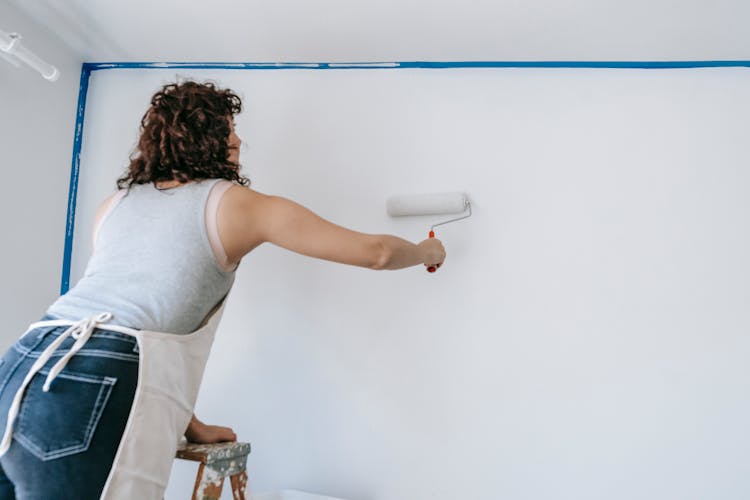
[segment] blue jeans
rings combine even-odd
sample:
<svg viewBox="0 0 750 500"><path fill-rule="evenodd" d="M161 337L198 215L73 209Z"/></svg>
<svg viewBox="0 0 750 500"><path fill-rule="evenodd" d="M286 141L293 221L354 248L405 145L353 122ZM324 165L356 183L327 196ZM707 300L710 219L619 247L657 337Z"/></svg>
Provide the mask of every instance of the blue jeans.
<svg viewBox="0 0 750 500"><path fill-rule="evenodd" d="M75 340L68 337L27 387L14 425L13 440L9 450L0 460L0 500L98 499L105 485L131 409L138 377L138 347L134 337L97 328L81 350L74 355L45 393L42 388L49 370L69 349ZM69 327L40 327L28 332L5 353L0 361L0 433L4 432L11 403L19 386L42 351ZM54 318L45 315L45 320Z"/></svg>

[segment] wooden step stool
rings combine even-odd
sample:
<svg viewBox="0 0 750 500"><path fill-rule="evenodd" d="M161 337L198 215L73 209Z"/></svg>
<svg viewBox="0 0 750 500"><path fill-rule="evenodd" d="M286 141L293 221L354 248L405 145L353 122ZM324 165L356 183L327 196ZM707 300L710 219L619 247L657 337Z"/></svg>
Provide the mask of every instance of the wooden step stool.
<svg viewBox="0 0 750 500"><path fill-rule="evenodd" d="M245 492L247 481L246 465L247 457L250 452L250 444L241 442L227 442L212 444L200 444L188 443L177 450L176 457L182 459L200 462L193 493L192 500L218 500L221 496L224 479L229 475L231 484L233 497L236 500L245 500Z"/></svg>

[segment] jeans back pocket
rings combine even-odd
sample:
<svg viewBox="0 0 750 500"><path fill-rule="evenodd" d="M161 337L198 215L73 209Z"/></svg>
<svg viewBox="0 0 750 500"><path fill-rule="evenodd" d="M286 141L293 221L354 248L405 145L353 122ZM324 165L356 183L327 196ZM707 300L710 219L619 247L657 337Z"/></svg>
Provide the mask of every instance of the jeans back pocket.
<svg viewBox="0 0 750 500"><path fill-rule="evenodd" d="M49 370L45 368L35 375L28 387L21 405L14 431L14 439L40 460L46 461L86 451L112 391L117 378L62 371L53 381L48 392L44 392L42 388Z"/></svg>

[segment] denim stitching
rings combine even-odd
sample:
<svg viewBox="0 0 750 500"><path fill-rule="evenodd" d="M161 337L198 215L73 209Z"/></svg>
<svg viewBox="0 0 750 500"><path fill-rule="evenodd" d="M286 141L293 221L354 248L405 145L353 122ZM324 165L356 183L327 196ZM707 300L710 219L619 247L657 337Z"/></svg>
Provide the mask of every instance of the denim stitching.
<svg viewBox="0 0 750 500"><path fill-rule="evenodd" d="M54 459L84 451L90 446L90 442L93 436L93 431L100 418L106 404L111 394L112 389L117 380L116 378L105 376L89 376L84 374L68 372L58 374L58 377L89 383L99 384L99 392L93 407L90 419L84 431L83 441L50 451L45 451L20 432L17 432L13 437L35 456L43 461L48 461ZM40 370L39 374L43 376L49 374L49 369ZM18 416L19 421L26 412L22 411ZM103 391L107 391L103 402L102 399ZM29 407L24 404L24 411Z"/></svg>
<svg viewBox="0 0 750 500"><path fill-rule="evenodd" d="M108 384L113 385L113 380L116 381L116 378L105 376L90 375L73 372L62 372L57 375L57 377L89 383L98 384ZM49 369L41 370L38 372L43 376L50 374L49 373Z"/></svg>
<svg viewBox="0 0 750 500"><path fill-rule="evenodd" d="M41 330L37 334L37 339L42 339L47 335L59 329L61 335L66 327L62 326L41 326L27 332L27 336L28 335L37 330Z"/></svg>
<svg viewBox="0 0 750 500"><path fill-rule="evenodd" d="M133 342L134 338L123 334L117 332L113 332L97 331L91 336L94 338L103 338L121 341L122 342L129 343ZM127 338L123 338L123 335L127 336Z"/></svg>
<svg viewBox="0 0 750 500"><path fill-rule="evenodd" d="M94 349L89 349L83 348L75 355L82 355L92 357L103 357L121 360L124 361L135 362L139 361L139 355ZM16 351L31 359L39 358L41 354L40 352L33 352L36 348L26 349L17 345L13 345ZM53 357L61 357L65 355L67 351L63 352L56 352L50 356Z"/></svg>
<svg viewBox="0 0 750 500"><path fill-rule="evenodd" d="M89 349L82 349L75 354L91 357L97 357L115 359L130 362L138 362L140 358L136 355L117 353L113 352ZM61 357L66 353L57 353L51 357ZM28 357L37 358L40 356L32 354Z"/></svg>
<svg viewBox="0 0 750 500"><path fill-rule="evenodd" d="M69 455L84 451L89 447L91 439L93 435L89 424L87 426L84 432L84 443L80 442L50 451L45 451L22 434L14 435L14 439L16 439L23 444L38 458L43 461L47 461ZM97 397L92 415L97 411L103 412L103 405L99 405L102 391L107 389L107 394L106 399L108 400L112 388L111 384L102 383Z"/></svg>
<svg viewBox="0 0 750 500"><path fill-rule="evenodd" d="M134 338L128 335L117 332L114 332L98 329L92 335L93 338L102 338L120 341L126 343L134 343ZM52 334L58 330L60 330L57 335L61 335L66 327L39 327L26 333L26 335L29 335L37 330L42 330L37 334L37 338L42 337Z"/></svg>
<svg viewBox="0 0 750 500"><path fill-rule="evenodd" d="M105 377L105 382L108 387L108 389L102 401L101 396L106 384L102 384L97 401L95 405L95 409L92 413L86 431L87 438L85 442L85 447L83 451L88 449L96 427L103 413L103 410L106 405L111 394L111 391L117 379L110 377Z"/></svg>
<svg viewBox="0 0 750 500"><path fill-rule="evenodd" d="M129 354L115 353L108 351L103 351L87 349L82 349L75 355L81 355L91 357L98 357L114 359L129 362L139 362L139 355ZM40 354L27 351L25 352L20 352L30 359L36 359L40 357ZM67 352L58 352L50 356L50 358L59 358L65 355Z"/></svg>
<svg viewBox="0 0 750 500"><path fill-rule="evenodd" d="M26 358L26 353L19 351L18 352L23 355L19 357L15 364L11 367L0 385L0 395L4 392L6 386L11 377L16 371L18 367ZM35 348L42 342L43 338L39 338L32 349ZM13 346L15 347L19 344L17 343Z"/></svg>
<svg viewBox="0 0 750 500"><path fill-rule="evenodd" d="M95 357L101 357L121 360L131 362L139 362L139 356L137 355L92 349L82 349L75 355L83 354L84 356Z"/></svg>
<svg viewBox="0 0 750 500"><path fill-rule="evenodd" d="M92 437L93 439L94 430L100 419L107 402L109 398L116 379L109 377L105 377L105 380L101 383L99 392L89 421L84 432L84 441L75 445L69 446L65 448L46 453L42 460L47 461L69 455L88 450ZM106 389L106 393L102 402L102 394Z"/></svg>
<svg viewBox="0 0 750 500"><path fill-rule="evenodd" d="M126 334L122 334L118 332L110 332L102 330L97 330L92 334L92 338L101 338L120 341L120 342L138 344L134 337L127 336ZM42 331L36 337L44 337L63 327L56 327L51 329L46 329L42 328ZM60 331L56 336L62 335L63 331ZM32 330L25 335L27 335L36 330Z"/></svg>
<svg viewBox="0 0 750 500"><path fill-rule="evenodd" d="M16 440L41 461L47 461L67 455L71 455L86 450L82 448L86 445L85 444L77 443L73 445L70 445L64 448L57 449L52 452L45 451L27 438L25 435L14 435L12 439Z"/></svg>
<svg viewBox="0 0 750 500"><path fill-rule="evenodd" d="M19 353L24 354L32 351L38 348L38 343L34 344L32 347L28 348L24 347L23 345L19 343L15 343L13 346ZM58 347L58 350L63 349L65 349L62 347ZM109 352L118 352L116 351L106 351ZM90 350L94 350L92 349L87 349Z"/></svg>

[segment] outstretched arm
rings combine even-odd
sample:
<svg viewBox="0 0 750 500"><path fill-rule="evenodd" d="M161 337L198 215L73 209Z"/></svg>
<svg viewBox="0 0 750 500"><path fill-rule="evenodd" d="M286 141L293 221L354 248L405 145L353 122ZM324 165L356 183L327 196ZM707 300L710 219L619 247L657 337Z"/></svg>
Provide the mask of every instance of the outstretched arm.
<svg viewBox="0 0 750 500"><path fill-rule="evenodd" d="M300 254L336 262L375 269L399 269L419 264L440 266L445 258L445 251L440 241L434 238L428 239L416 244L392 235L362 233L339 226L320 217L308 209L290 200L281 197L265 195L244 187L234 186L225 193L218 210L218 231L230 262L236 262L255 247L267 241Z"/></svg>

